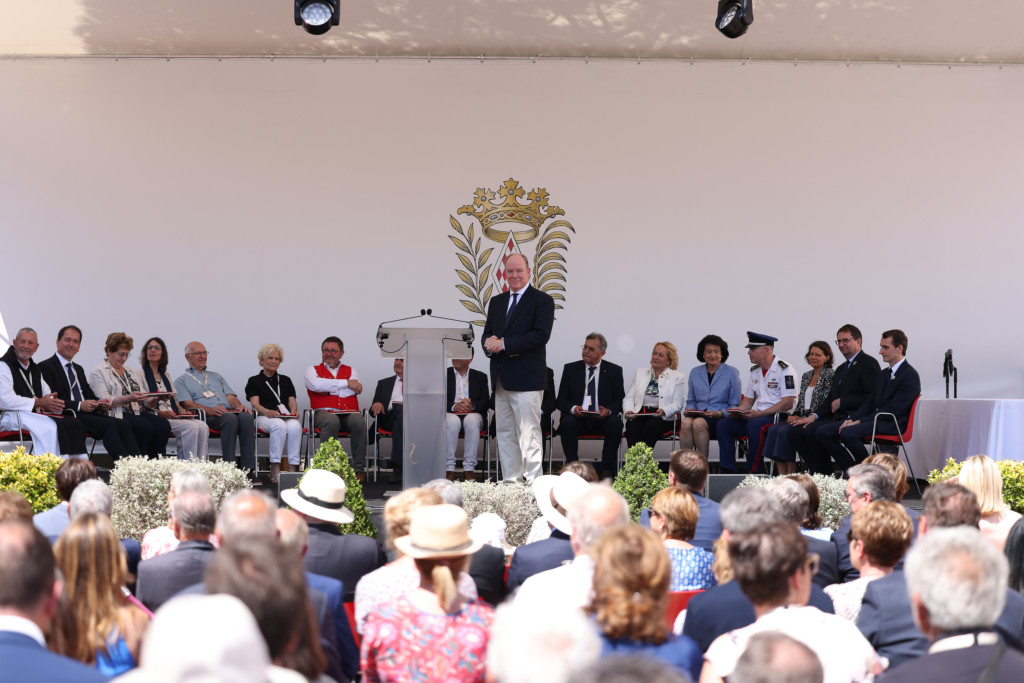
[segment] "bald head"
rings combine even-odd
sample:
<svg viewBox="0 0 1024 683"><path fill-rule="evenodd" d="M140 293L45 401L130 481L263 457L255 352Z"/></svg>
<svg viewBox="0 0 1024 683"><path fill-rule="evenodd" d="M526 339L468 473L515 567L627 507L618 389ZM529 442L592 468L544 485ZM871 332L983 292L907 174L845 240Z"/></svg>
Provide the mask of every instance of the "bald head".
<svg viewBox="0 0 1024 683"><path fill-rule="evenodd" d="M631 520L627 503L621 495L608 486L596 484L591 486L578 502L568 510L567 516L572 528L572 546L577 555L586 553L607 529L622 524L629 524Z"/></svg>
<svg viewBox="0 0 1024 683"><path fill-rule="evenodd" d="M198 370L203 370L207 364L208 354L204 345L200 342L196 341L192 341L185 345L185 357L191 368Z"/></svg>
<svg viewBox="0 0 1024 683"><path fill-rule="evenodd" d="M308 548L308 525L302 517L290 509L277 509L275 513L276 526L281 543L299 558L303 558Z"/></svg>
<svg viewBox="0 0 1024 683"><path fill-rule="evenodd" d="M230 543L247 537L277 538L277 531L275 517L276 505L265 495L250 489L244 489L234 493L224 501L217 523L216 535L221 544Z"/></svg>

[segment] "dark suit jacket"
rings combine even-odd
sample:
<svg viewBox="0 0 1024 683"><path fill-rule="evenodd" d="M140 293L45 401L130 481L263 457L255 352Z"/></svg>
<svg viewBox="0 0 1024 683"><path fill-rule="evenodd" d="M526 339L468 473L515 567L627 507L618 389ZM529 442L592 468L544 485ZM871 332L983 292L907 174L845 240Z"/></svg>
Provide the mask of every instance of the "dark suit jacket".
<svg viewBox="0 0 1024 683"><path fill-rule="evenodd" d="M884 412L896 414L901 432L906 430L909 420L910 411L914 401L921 393L921 384L919 374L906 360L898 369L894 378L890 379L891 373L889 368L882 369L876 378L873 393L863 405L850 417L854 420L871 421L876 413Z"/></svg>
<svg viewBox="0 0 1024 683"><path fill-rule="evenodd" d="M903 663L921 656L927 651L929 642L914 624L904 571L894 571L893 573L869 583L866 589L857 623L858 628L879 654L889 658L891 669ZM1019 650L1024 646L1024 596L1008 588L1006 604L994 628L1009 646ZM961 680L965 679L942 678L939 680Z"/></svg>
<svg viewBox="0 0 1024 683"><path fill-rule="evenodd" d="M474 411L480 414L486 422L489 399L488 381L486 373L470 368L468 372L469 396L473 404ZM455 400L455 371L454 367L448 367L447 372L446 411L450 413Z"/></svg>
<svg viewBox="0 0 1024 683"><path fill-rule="evenodd" d="M695 493L694 497L698 505L699 514L694 537L690 542L694 545L712 553L715 541L721 536L722 530L720 514L720 503L713 501L699 493ZM643 527L650 528L649 508L645 508L641 513L638 524Z"/></svg>
<svg viewBox="0 0 1024 683"><path fill-rule="evenodd" d="M528 578L536 574L562 565L563 562L572 560L574 556L569 536L553 528L549 538L519 547L513 555L509 569L507 581L507 588L510 593L515 590Z"/></svg>
<svg viewBox="0 0 1024 683"><path fill-rule="evenodd" d="M565 364L561 377L557 398L557 409L563 414L570 413L573 406L582 405L586 390L587 369L583 360ZM602 359L598 374L598 405L606 408L612 413L621 413L625 392L622 367Z"/></svg>
<svg viewBox="0 0 1024 683"><path fill-rule="evenodd" d="M165 602L181 591L194 584L202 582L205 569L213 555L214 549L213 545L206 541L184 541L174 551L140 562L138 566L137 589L137 597L147 607L154 612Z"/></svg>
<svg viewBox="0 0 1024 683"><path fill-rule="evenodd" d="M836 546L829 541L805 536L808 553L817 553L820 559L818 572L813 579L814 584L823 588L829 585L839 582L838 559Z"/></svg>
<svg viewBox="0 0 1024 683"><path fill-rule="evenodd" d="M847 366L845 362L835 370L829 395L824 405L817 412L818 420L839 419L844 420L858 410L872 393L879 370L879 362L873 357L862 351L855 356L851 365ZM839 410L833 413L830 405L837 397L840 401Z"/></svg>
<svg viewBox="0 0 1024 683"><path fill-rule="evenodd" d="M354 679L359 669L359 650L356 646L344 604L344 584L339 580L309 572L304 572L308 587L319 591L325 595L327 608L332 618L337 648L340 657L341 669L349 679Z"/></svg>
<svg viewBox="0 0 1024 683"><path fill-rule="evenodd" d="M310 523L308 550L304 559L306 571L340 580L345 586L344 602L354 601L355 587L361 577L384 564L386 558L375 539L355 534L343 535L335 524Z"/></svg>
<svg viewBox="0 0 1024 683"><path fill-rule="evenodd" d="M380 428L387 431L392 431L395 414L391 403L391 399L395 386L397 375L392 376L379 380L376 387L372 403L380 403L385 406L385 412L380 414L378 422Z"/></svg>
<svg viewBox="0 0 1024 683"><path fill-rule="evenodd" d="M683 633L695 640L704 653L716 637L733 630L746 626L756 621L753 605L741 590L738 581L733 580L698 594L693 597L688 604ZM828 613L834 613L834 608L831 600L818 585L812 584L809 605Z"/></svg>
<svg viewBox="0 0 1024 683"><path fill-rule="evenodd" d="M472 558L469 573L475 583L479 597L494 607L504 600L506 594L505 579L505 555L503 550L485 544Z"/></svg>
<svg viewBox="0 0 1024 683"><path fill-rule="evenodd" d="M93 668L72 659L51 652L28 636L16 632L0 631L0 662L2 662L2 673L0 679L6 683L37 683L41 681L73 681L77 683L86 683L101 682L111 680Z"/></svg>
<svg viewBox="0 0 1024 683"><path fill-rule="evenodd" d="M895 670L890 666L889 670L878 680L884 683L918 683L922 681L978 681L994 655L995 645L987 645L944 651L926 655L906 663ZM996 675L993 681L997 683L1018 683L1024 680L1024 655L1012 649L1007 649L1000 660Z"/></svg>
<svg viewBox="0 0 1024 683"><path fill-rule="evenodd" d="M851 527L850 515L842 519L838 529L831 535L831 543L836 546L837 552L839 576L839 582L850 582L860 577L859 570L853 567L850 555L850 543L848 537ZM913 525L913 538L916 539L921 512L905 506L904 508L910 517ZM903 568L903 558L900 558L894 568L898 570Z"/></svg>
<svg viewBox="0 0 1024 683"><path fill-rule="evenodd" d="M72 400L70 385L64 365L65 361L56 354L54 355L40 362L39 366L44 380L51 390L56 393L58 398L65 402L65 407L77 412L80 405ZM87 375L79 364L72 362L72 366L78 379L78 384L84 400L98 400L88 383Z"/></svg>
<svg viewBox="0 0 1024 683"><path fill-rule="evenodd" d="M490 298L487 318L481 337L481 344L492 335L503 340L504 350L496 354L485 351L490 359L490 373L492 386L497 387L499 382L504 389L510 391L541 391L545 390L546 346L553 327L555 304L551 296L530 285L524 291L510 317L506 321L506 312L511 297L507 291Z"/></svg>

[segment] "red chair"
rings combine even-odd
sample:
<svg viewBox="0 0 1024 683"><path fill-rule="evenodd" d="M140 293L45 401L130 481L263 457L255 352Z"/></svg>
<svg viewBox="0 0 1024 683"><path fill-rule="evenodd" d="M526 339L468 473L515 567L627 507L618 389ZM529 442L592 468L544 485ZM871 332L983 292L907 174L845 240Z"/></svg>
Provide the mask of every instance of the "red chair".
<svg viewBox="0 0 1024 683"><path fill-rule="evenodd" d="M668 594L668 600L664 616L665 622L671 631L678 616L687 606L692 597L704 591L702 590L693 590L691 591L670 591Z"/></svg>
<svg viewBox="0 0 1024 683"><path fill-rule="evenodd" d="M355 606L354 602L344 602L343 604L350 626L351 630L357 649L361 649L361 636L356 627L355 610Z"/></svg>
<svg viewBox="0 0 1024 683"><path fill-rule="evenodd" d="M870 443L872 453L874 453L878 442L893 444L898 444L897 453L902 449L911 479L913 479L919 498L922 494L918 481L914 475L907 451L906 444L912 440L916 409L921 398L921 394L917 396L912 404L910 412L906 431L899 433L898 419L894 413L879 413L874 416L872 436L869 440L865 439L865 443ZM891 419L898 433L894 435L877 434L877 427L879 418Z"/></svg>
<svg viewBox="0 0 1024 683"><path fill-rule="evenodd" d="M27 451L31 453L32 447L31 435L21 424L20 417L15 410L15 415L17 419L18 429L14 430L8 430L0 431L0 442L7 442L12 443L17 442L20 447L25 447L25 441L28 440L29 444ZM0 409L0 417L6 411Z"/></svg>
<svg viewBox="0 0 1024 683"><path fill-rule="evenodd" d="M253 409L254 441L254 451L256 463L256 469L257 473L261 472L260 467L259 439L269 439L270 433L257 425L257 413ZM307 419L306 420L305 410L300 418L302 426L300 441L300 456L304 452L302 441L308 438ZM268 466L263 472L269 472L269 453L267 454ZM300 462L300 471L304 468Z"/></svg>
<svg viewBox="0 0 1024 683"><path fill-rule="evenodd" d="M316 450L316 440L320 438L321 434L321 430L315 427L315 415L319 412L325 412L343 414L349 414L357 411L341 411L328 408L319 408L314 410L306 409L303 414L304 427L303 432L306 436L305 463L302 469L307 469L311 463L311 456ZM351 431L341 429L338 434L338 439L347 438L351 439ZM363 411L359 411L359 414L363 415Z"/></svg>

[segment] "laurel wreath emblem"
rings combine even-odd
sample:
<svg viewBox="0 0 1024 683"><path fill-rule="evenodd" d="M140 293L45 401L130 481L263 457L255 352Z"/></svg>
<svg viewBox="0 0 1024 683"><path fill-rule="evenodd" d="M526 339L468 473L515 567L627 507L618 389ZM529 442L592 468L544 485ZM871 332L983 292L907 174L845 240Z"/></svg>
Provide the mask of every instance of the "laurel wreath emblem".
<svg viewBox="0 0 1024 683"><path fill-rule="evenodd" d="M448 235L459 251L456 255L466 270L456 269L456 273L463 282L455 287L469 299L459 299L463 306L471 312L485 316L486 305L493 291L493 283L487 283L492 266L486 263L493 250L493 246L481 251L481 238L474 236L474 228L472 223L465 232L455 217L450 216L450 221L453 228L463 239L454 235ZM475 325L484 326L484 319L470 321Z"/></svg>

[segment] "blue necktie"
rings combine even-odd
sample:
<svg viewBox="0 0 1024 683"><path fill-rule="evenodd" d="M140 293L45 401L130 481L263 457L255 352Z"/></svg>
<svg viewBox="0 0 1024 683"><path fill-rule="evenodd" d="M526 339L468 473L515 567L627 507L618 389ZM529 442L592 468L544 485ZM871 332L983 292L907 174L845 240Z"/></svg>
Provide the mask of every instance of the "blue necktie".
<svg viewBox="0 0 1024 683"><path fill-rule="evenodd" d="M77 378L70 362L67 362L66 367L69 384L71 391L73 400L77 402L81 402L82 398L81 390L77 381Z"/></svg>
<svg viewBox="0 0 1024 683"><path fill-rule="evenodd" d="M512 293L512 302L507 312L507 317L511 315L515 308L517 304L517 300L520 293Z"/></svg>

